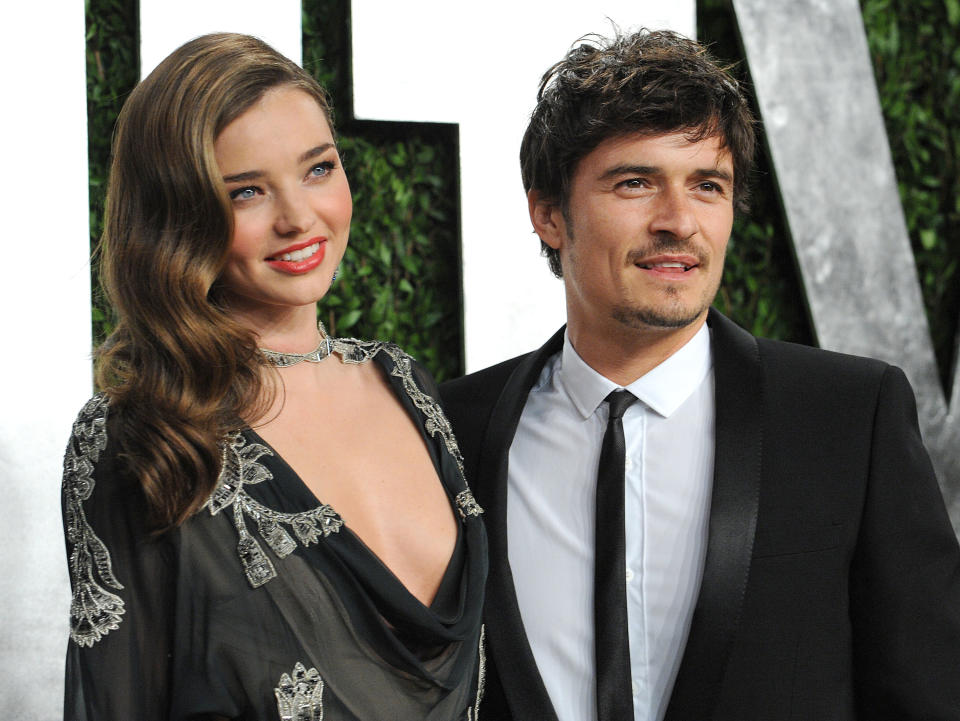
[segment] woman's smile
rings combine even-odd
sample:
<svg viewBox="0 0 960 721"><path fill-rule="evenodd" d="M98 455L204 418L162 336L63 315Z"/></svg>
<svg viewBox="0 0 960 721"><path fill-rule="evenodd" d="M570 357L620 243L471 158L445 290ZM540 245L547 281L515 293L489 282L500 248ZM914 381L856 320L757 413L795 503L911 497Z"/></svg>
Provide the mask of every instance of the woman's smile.
<svg viewBox="0 0 960 721"><path fill-rule="evenodd" d="M315 238L294 245L266 259L267 263L277 270L288 273L297 274L306 273L320 265L324 259L327 240L326 238Z"/></svg>

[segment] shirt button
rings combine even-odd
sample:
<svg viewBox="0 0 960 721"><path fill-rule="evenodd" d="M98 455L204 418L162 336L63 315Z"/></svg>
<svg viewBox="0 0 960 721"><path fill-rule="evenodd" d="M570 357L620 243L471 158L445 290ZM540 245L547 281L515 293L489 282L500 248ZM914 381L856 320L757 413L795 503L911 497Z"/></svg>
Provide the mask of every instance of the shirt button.
<svg viewBox="0 0 960 721"><path fill-rule="evenodd" d="M625 577L627 582L629 582L633 580L634 574L632 570L633 569L627 568L626 570Z"/></svg>
<svg viewBox="0 0 960 721"><path fill-rule="evenodd" d="M626 456L624 466L625 464L625 469L629 470L633 467L633 463L631 458Z"/></svg>
<svg viewBox="0 0 960 721"><path fill-rule="evenodd" d="M632 687L632 693L635 698L638 695L639 689L638 685L636 681L633 681L631 685Z"/></svg>

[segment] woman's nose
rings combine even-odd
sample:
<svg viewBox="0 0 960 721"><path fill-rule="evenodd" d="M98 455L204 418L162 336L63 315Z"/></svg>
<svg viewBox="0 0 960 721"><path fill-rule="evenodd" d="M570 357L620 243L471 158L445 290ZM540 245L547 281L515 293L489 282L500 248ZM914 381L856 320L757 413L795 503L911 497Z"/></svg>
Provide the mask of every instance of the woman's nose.
<svg viewBox="0 0 960 721"><path fill-rule="evenodd" d="M292 191L281 195L278 205L278 211L275 223L275 230L280 235L287 235L304 233L310 229L316 220L316 214L309 202L304 192Z"/></svg>

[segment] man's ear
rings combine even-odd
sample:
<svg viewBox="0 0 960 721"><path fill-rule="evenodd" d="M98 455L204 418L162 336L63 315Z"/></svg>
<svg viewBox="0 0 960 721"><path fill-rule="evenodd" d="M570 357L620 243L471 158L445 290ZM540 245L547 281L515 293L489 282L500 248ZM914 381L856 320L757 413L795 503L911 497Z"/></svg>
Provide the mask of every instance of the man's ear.
<svg viewBox="0 0 960 721"><path fill-rule="evenodd" d="M556 200L546 199L538 190L532 189L527 194L529 215L535 231L542 241L550 247L557 250L561 248L566 237L566 223L559 204Z"/></svg>

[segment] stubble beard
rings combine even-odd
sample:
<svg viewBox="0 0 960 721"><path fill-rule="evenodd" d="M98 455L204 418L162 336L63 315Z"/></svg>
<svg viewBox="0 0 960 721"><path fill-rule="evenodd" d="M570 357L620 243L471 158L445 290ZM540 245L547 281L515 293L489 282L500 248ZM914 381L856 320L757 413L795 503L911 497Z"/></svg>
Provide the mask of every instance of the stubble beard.
<svg viewBox="0 0 960 721"><path fill-rule="evenodd" d="M697 308L685 307L679 299L679 290L669 286L665 293L673 298L675 302L668 301L659 306L638 307L624 306L615 307L612 311L611 317L620 324L633 330L642 330L654 328L666 330L684 328L697 321L710 306L714 294L708 294L710 298L704 298Z"/></svg>
<svg viewBox="0 0 960 721"><path fill-rule="evenodd" d="M719 289L719 279L713 287L705 288L695 309L685 305L682 299L683 289L675 286L669 286L663 290L667 298L660 303L641 306L622 305L612 308L611 318L623 326L632 330L645 330L656 329L667 330L684 328L692 324L702 317L711 305ZM664 235L656 237L649 247L636 250L632 255L638 259L659 252L671 252L686 253L697 256L701 264L700 271L705 272L711 261L698 249L687 242L668 235ZM572 230L568 236L571 243L571 260L576 263L576 252ZM568 229L573 227L567 219Z"/></svg>

